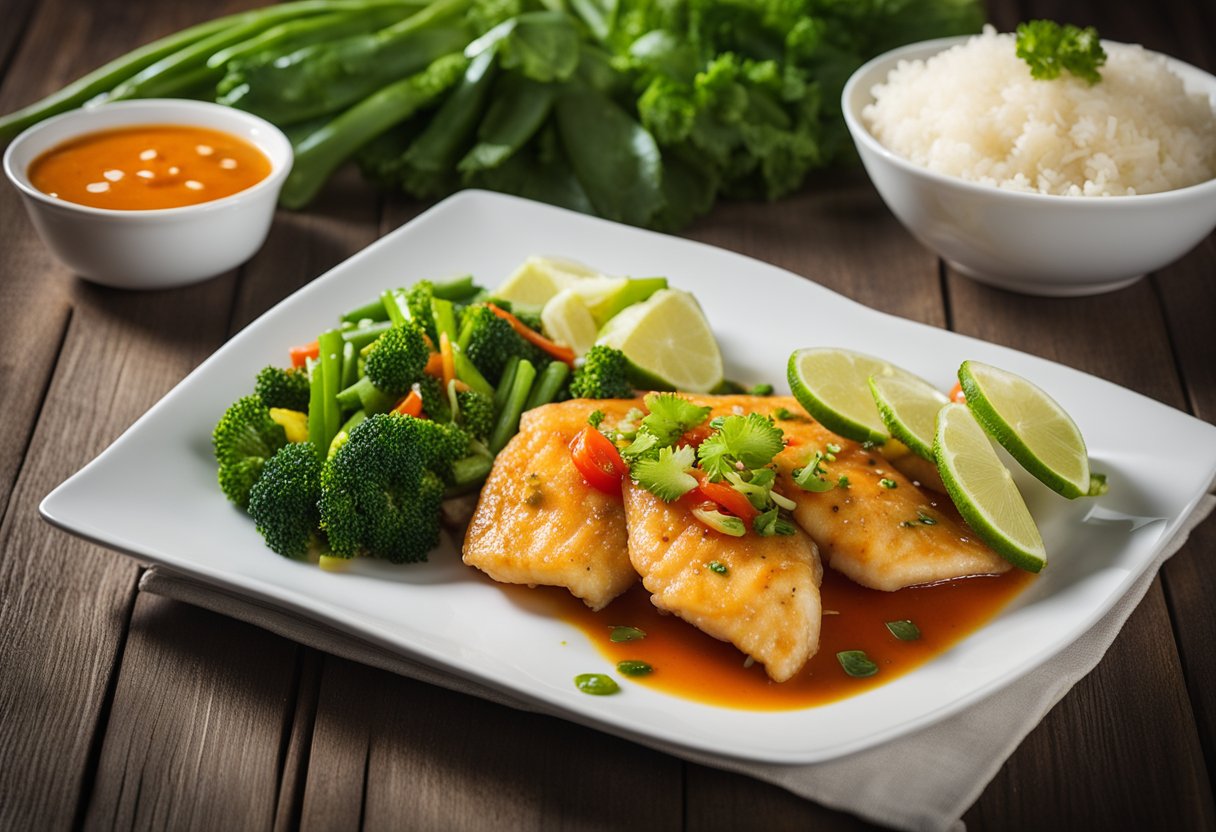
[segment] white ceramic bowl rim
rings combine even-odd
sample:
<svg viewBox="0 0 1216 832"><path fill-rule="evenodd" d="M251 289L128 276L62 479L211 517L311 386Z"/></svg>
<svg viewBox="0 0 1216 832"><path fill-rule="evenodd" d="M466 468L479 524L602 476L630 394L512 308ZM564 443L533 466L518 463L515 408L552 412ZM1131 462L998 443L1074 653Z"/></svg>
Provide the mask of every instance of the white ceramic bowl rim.
<svg viewBox="0 0 1216 832"><path fill-rule="evenodd" d="M12 183L28 197L55 208L104 217L123 217L134 221L159 218L184 217L226 208L236 202L253 197L261 191L276 187L291 170L293 159L291 144L279 128L259 116L215 103L185 99L139 99L82 107L51 117L29 127L12 140L3 156L3 169ZM271 169L267 176L247 188L225 197L191 205L167 208L137 210L98 208L51 197L33 186L25 169L17 169L15 158L18 149L44 131L74 119L81 121L81 129L72 135L78 137L93 132L126 126L163 124L203 126L236 134L234 129L205 124L207 113L262 131L267 139L258 141L245 136L237 136L257 147L268 159ZM125 124L113 124L99 127L89 124L98 113L127 111L133 114L145 114L147 118L136 118ZM192 121L187 114L191 110L205 115ZM71 139L66 137L46 148L45 152ZM179 116L169 110L182 112Z"/></svg>
<svg viewBox="0 0 1216 832"><path fill-rule="evenodd" d="M841 104L846 123L855 141L861 142L901 169L950 186L987 194L1001 194L1003 198L1048 204L1091 205L1095 211L1113 211L1146 207L1151 203L1216 196L1216 177L1185 187L1147 194L1096 196L1048 194L1000 188L931 170L893 152L875 138L850 103L858 87L864 82L871 86L886 80L886 73L880 78L869 78L880 66L888 64L892 70L900 60L927 59L954 46L964 43L977 35L964 35L919 42L899 47L875 57L858 68L848 79L842 93ZM1216 110L1216 77L1183 61L1145 49L1148 55L1164 58L1167 66L1186 80L1188 76L1204 85L1210 101ZM1127 44L1103 40L1102 44L1122 46ZM866 100L872 100L868 88L865 92Z"/></svg>

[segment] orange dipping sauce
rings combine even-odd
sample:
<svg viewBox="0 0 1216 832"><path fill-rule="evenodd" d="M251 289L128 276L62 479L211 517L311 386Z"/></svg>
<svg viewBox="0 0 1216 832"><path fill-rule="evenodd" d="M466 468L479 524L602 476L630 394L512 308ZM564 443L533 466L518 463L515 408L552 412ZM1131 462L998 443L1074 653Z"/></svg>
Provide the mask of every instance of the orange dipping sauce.
<svg viewBox="0 0 1216 832"><path fill-rule="evenodd" d="M52 197L95 208L136 211L182 207L213 201L238 193L265 179L271 173L271 163L264 153L246 140L221 131L185 125L148 125L89 133L57 146L35 159L27 172L33 186Z"/></svg>
<svg viewBox="0 0 1216 832"><path fill-rule="evenodd" d="M597 613L565 591L547 587L512 594L522 604L562 619L580 628L613 665L622 660L644 661L654 669L650 675L629 677L613 670L608 674L625 685L637 683L687 699L738 709L768 711L802 709L844 699L886 683L944 652L988 621L1033 581L1035 575L1014 568L1004 575L967 578L934 585L886 592L863 588L832 570L825 569L821 592L823 615L819 651L795 677L781 684L769 680L760 664L744 667L745 656L731 645L709 637L675 616L659 613L640 584ZM836 657L838 651L863 650L879 669L872 677L847 676ZM888 629L885 622L911 620L922 634L918 640L900 641ZM644 639L619 643L609 640L614 626L636 627L647 633Z"/></svg>

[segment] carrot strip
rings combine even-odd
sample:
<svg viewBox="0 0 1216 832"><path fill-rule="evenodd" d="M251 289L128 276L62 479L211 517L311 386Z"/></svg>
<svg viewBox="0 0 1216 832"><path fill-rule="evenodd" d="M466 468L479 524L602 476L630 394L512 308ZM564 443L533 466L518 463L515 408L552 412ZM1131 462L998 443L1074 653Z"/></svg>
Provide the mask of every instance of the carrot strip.
<svg viewBox="0 0 1216 832"><path fill-rule="evenodd" d="M422 398L417 391L411 391L394 409L395 413L416 417L420 417L422 413Z"/></svg>
<svg viewBox="0 0 1216 832"><path fill-rule="evenodd" d="M315 360L319 358L320 349L318 340L311 343L297 346L290 348L290 355L293 368L300 368L306 366L307 360L311 359Z"/></svg>
<svg viewBox="0 0 1216 832"><path fill-rule="evenodd" d="M442 379L445 390L451 381L455 378L455 365L454 356L451 343L446 333L440 333L440 352L442 363Z"/></svg>
<svg viewBox="0 0 1216 832"><path fill-rule="evenodd" d="M429 357L427 363L424 368L424 373L437 378L442 378L443 374L443 358L440 352L433 352Z"/></svg>
<svg viewBox="0 0 1216 832"><path fill-rule="evenodd" d="M576 355L572 349L549 339L522 323L516 316L491 303L487 305L495 315L509 322L515 331L522 337L554 358L573 366Z"/></svg>

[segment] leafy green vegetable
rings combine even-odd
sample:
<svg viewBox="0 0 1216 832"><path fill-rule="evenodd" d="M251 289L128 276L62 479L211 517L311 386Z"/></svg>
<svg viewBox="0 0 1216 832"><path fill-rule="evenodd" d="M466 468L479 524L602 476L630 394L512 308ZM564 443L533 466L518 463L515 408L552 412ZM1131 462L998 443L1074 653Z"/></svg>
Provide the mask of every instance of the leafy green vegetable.
<svg viewBox="0 0 1216 832"><path fill-rule="evenodd" d="M1092 85L1102 79L1097 69L1105 64L1107 56L1100 43L1097 31L1093 27L1079 28L1071 24L1061 25L1049 20L1034 20L1017 25L1016 54L1030 66L1032 77L1039 80L1057 79L1065 70Z"/></svg>
<svg viewBox="0 0 1216 832"><path fill-rule="evenodd" d="M697 455L702 467L712 480L717 481L741 468L756 469L768 465L784 447L783 432L767 417L754 412L745 416L733 415L714 421L716 431L702 442L697 451Z"/></svg>
<svg viewBox="0 0 1216 832"><path fill-rule="evenodd" d="M261 115L287 130L296 151L296 167L282 192L283 205L297 208L310 202L341 163L353 157L376 183L427 199L470 185L509 192L635 224L675 230L706 212L720 196L779 197L800 188L809 170L855 159L838 104L848 74L872 56L904 43L977 31L983 20L978 0L353 0L299 0L217 19L136 50L38 103L0 120L0 142L40 119L96 98L117 99L173 94L208 98ZM1068 70L1095 80L1101 52L1092 30L1055 29L1028 23L1024 49L1040 73Z"/></svg>
<svg viewBox="0 0 1216 832"><path fill-rule="evenodd" d="M707 406L699 406L674 393L650 393L645 396L644 403L649 412L641 421L642 428L655 437L659 445L671 445L686 432L701 425L709 415L711 408Z"/></svg>
<svg viewBox="0 0 1216 832"><path fill-rule="evenodd" d="M636 483L666 502L670 502L680 498L697 486L697 480L689 473L695 460L695 452L690 446L675 448L668 446L660 449L655 457L646 457L639 459L632 465L631 476Z"/></svg>

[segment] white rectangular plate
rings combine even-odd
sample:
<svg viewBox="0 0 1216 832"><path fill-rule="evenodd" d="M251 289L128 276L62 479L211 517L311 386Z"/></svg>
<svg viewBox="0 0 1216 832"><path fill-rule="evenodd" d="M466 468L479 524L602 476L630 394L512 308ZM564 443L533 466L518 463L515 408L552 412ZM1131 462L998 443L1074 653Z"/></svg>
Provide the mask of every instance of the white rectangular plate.
<svg viewBox="0 0 1216 832"><path fill-rule="evenodd" d="M442 669L540 703L576 721L626 736L639 736L746 759L795 763L822 761L868 747L944 718L1002 686L1049 658L1092 625L1148 566L1216 474L1216 428L1126 389L1042 359L873 311L783 270L722 250L514 198L466 191L448 199L281 302L216 352L102 454L43 500L44 518L80 536L272 605L303 614ZM1041 577L995 620L934 661L891 683L844 701L793 712L748 712L693 703L633 684L616 697L586 697L571 684L575 674L611 668L593 646L570 625L526 611L460 563L457 545L449 541L424 564L399 567L367 561L340 575L277 556L264 547L249 518L223 499L216 482L210 432L230 402L252 391L253 377L262 366L283 363L287 348L333 325L339 313L387 289L424 279L471 272L484 285L494 285L530 254L565 255L614 274L666 275L674 286L695 292L722 344L729 376L750 382L782 380L790 351L810 345L842 346L887 357L947 390L964 358L990 362L1030 378L1053 394L1079 422L1098 470L1108 473L1111 493L1097 500L1065 501L1022 479L1051 557Z"/></svg>

